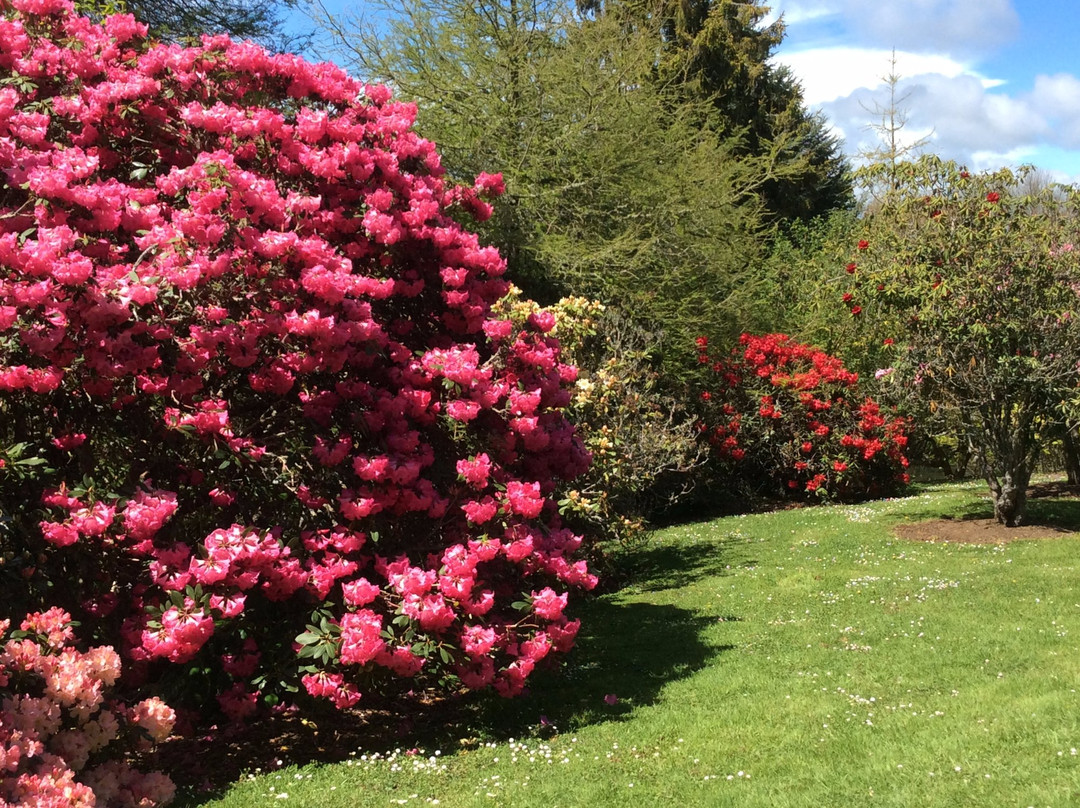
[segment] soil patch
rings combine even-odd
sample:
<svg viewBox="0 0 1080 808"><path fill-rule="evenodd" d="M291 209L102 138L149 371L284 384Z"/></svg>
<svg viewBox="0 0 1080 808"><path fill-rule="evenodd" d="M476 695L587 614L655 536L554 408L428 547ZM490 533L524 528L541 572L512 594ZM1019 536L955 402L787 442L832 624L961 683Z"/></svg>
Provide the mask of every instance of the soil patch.
<svg viewBox="0 0 1080 808"><path fill-rule="evenodd" d="M900 538L916 541L975 544L987 544L1004 543L1019 540L1038 540L1058 538L1077 531L1080 526L1062 524L1058 521L1040 520L1028 509L1029 523L1016 527L1005 527L992 518L959 518L947 517L915 523L897 525L893 532ZM1054 498L1071 499L1080 499L1080 486L1074 486L1062 481L1049 481L1031 486L1028 491L1029 500Z"/></svg>

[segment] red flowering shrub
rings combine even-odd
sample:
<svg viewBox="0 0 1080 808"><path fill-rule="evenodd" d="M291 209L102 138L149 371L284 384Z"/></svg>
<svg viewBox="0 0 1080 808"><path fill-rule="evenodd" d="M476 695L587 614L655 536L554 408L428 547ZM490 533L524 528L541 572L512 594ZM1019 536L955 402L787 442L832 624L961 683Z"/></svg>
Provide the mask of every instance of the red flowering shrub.
<svg viewBox="0 0 1080 808"><path fill-rule="evenodd" d="M904 449L907 443L904 419L883 414L878 404L858 392L858 375L845 369L840 359L778 333L759 336L744 334L730 358L715 360L709 356L707 339L697 339L698 363L708 366L719 382L716 388L701 393L706 414L700 428L718 460L731 465L740 477L765 480L771 487L782 491L848 500L887 494L909 480Z"/></svg>
<svg viewBox="0 0 1080 808"><path fill-rule="evenodd" d="M551 318L540 313L520 328L492 316L492 304L505 294L504 261L451 216L488 217L502 179L483 174L472 188L447 185L434 146L411 131L415 108L392 102L387 88L361 85L338 69L215 36L192 48L149 43L131 16L112 16L99 25L73 15L68 0L13 0L0 17L0 167L5 175L0 200L0 548L6 558L0 597L6 613L56 603L84 624L92 641L114 645L125 658L123 688L149 682L240 718L298 688L346 707L367 691L390 691L401 678L517 694L537 662L570 648L579 624L563 614L568 588L591 588L596 580L576 555L581 539L561 526L552 492L588 467L588 455L564 414L577 371L561 361Z"/></svg>

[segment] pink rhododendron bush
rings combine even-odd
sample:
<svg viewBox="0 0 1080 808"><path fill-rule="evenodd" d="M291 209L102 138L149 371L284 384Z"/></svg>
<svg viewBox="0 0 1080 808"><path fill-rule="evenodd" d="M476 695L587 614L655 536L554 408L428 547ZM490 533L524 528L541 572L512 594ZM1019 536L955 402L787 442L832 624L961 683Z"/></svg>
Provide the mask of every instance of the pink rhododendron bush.
<svg viewBox="0 0 1080 808"><path fill-rule="evenodd" d="M700 428L722 468L752 484L760 484L778 493L852 500L889 494L909 481L905 451L908 442L906 421L882 409L873 399L860 392L857 374L847 370L838 358L782 334L744 335L729 357L711 358L706 337L697 339L698 360L717 380L716 386L701 393L704 415Z"/></svg>
<svg viewBox="0 0 1080 808"><path fill-rule="evenodd" d="M561 361L552 314L539 310L520 327L491 313L507 289L503 259L458 223L487 217L503 182L483 174L472 188L446 183L434 145L411 132L414 109L334 68L214 37L193 48L148 43L131 16L113 16L99 26L74 15L66 0L14 0L0 18L0 166L4 173L0 218L0 598L6 617L58 606L80 623L83 642L115 647L124 665L116 687L126 695L151 686L177 707L192 705L239 720L283 698L322 699L347 708L367 693L434 685L519 693L534 667L569 649L579 625L564 614L569 592L596 583L577 553L581 539L561 525L552 492L587 468L589 456L564 414L577 371Z"/></svg>

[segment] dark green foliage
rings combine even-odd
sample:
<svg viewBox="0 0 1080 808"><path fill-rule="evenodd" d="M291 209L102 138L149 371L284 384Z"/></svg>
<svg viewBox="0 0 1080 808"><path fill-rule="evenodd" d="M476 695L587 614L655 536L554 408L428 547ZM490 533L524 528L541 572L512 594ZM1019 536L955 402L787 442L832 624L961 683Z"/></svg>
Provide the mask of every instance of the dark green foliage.
<svg viewBox="0 0 1080 808"><path fill-rule="evenodd" d="M785 27L781 19L765 24L769 8L756 2L736 2L732 0L611 0L585 3L583 9L598 15L615 15L634 26L659 28L661 53L654 70L656 82L677 88L684 104L705 99L712 108L706 124L719 133L739 136L738 156L770 158L771 175L759 190L768 217L773 221L808 220L839 208L851 208L853 200L849 167L836 138L828 133L825 117L804 107L801 86L788 69L769 64L770 56L783 39Z"/></svg>
<svg viewBox="0 0 1080 808"><path fill-rule="evenodd" d="M664 331L666 346L688 345L694 336L721 321L733 336L754 308L763 231L760 193L774 175L771 156L747 156L738 139L702 124L714 113L710 100L685 96L677 82L657 78L657 42L663 38L660 19L629 24L624 13L581 18L570 3L558 0L525 4L510 0L420 2L416 0L386 0L377 27L326 19L342 50L337 54L359 75L393 85L400 97L419 104L418 130L440 143L445 165L453 177L469 181L481 171L502 171L508 189L485 233L508 258L513 279L531 295L547 303L572 292L629 309L650 328ZM678 352L664 358L672 369L687 357Z"/></svg>
<svg viewBox="0 0 1080 808"><path fill-rule="evenodd" d="M288 9L296 7L298 0L81 0L75 4L80 13L96 16L121 11L131 13L140 21L148 25L152 36L168 41L179 41L198 37L202 34L218 34L225 33L238 40L250 39L278 51L296 51L306 43L307 37L290 36L283 30L284 16Z"/></svg>

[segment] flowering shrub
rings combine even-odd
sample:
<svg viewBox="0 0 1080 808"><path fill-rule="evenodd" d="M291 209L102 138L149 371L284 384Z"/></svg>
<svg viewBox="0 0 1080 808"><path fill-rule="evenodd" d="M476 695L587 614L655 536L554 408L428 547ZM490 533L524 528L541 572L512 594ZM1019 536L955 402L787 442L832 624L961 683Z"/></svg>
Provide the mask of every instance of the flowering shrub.
<svg viewBox="0 0 1080 808"><path fill-rule="evenodd" d="M697 438L695 419L683 403L663 393L660 374L654 367L648 354L659 347L659 340L614 310L596 301L578 297L565 298L545 309L524 298L516 288L498 304L498 310L515 323L527 323L530 318L554 317L553 335L558 337L563 354L580 370L567 416L575 423L593 459L588 472L560 487L559 508L566 519L594 537L630 544L648 534L648 519L676 503L693 485L692 472L703 464L706 454Z"/></svg>
<svg viewBox="0 0 1080 808"><path fill-rule="evenodd" d="M1032 167L973 173L954 163L926 155L915 162L899 164L875 213L862 219L862 239L854 246L843 302L871 334L892 339L890 364L895 367L894 390L908 399L907 411L920 412L920 423L970 451L974 467L988 481L997 520L1011 527L1022 523L1029 483L1047 439L1074 424L1080 369L1075 359L1080 348L1080 325L1076 213L1078 198L1075 188L1031 181ZM887 169L874 165L862 171L863 182L879 181Z"/></svg>
<svg viewBox="0 0 1080 808"><path fill-rule="evenodd" d="M576 555L582 540L562 526L552 494L588 467L589 456L565 415L577 371L561 360L550 315L518 325L492 315L492 304L507 292L503 259L452 217L487 218L502 179L482 174L472 188L446 184L434 146L411 131L415 107L392 102L387 88L361 85L338 69L215 36L192 48L149 43L131 16L111 16L99 25L74 15L68 0L12 0L0 19L0 165L5 177L0 199L0 460L0 539L12 586L0 595L9 611L55 601L126 658L122 687L133 689L146 682L239 720L298 689L346 708L368 691L392 691L400 679L518 694L535 665L570 648L579 625L562 612L570 588L591 588L596 579Z"/></svg>
<svg viewBox="0 0 1080 808"><path fill-rule="evenodd" d="M0 803L17 806L151 806L168 804L176 792L170 779L161 773L141 773L119 759L109 758L109 752L164 740L171 733L176 714L157 698L146 699L130 708L105 696L120 675L120 656L109 646L98 646L81 653L72 645L74 634L68 614L55 607L45 612L29 614L0 650L0 683L8 694L0 704ZM8 632L10 620L0 621L0 638Z"/></svg>
<svg viewBox="0 0 1080 808"><path fill-rule="evenodd" d="M908 482L905 420L882 413L878 404L858 392L858 375L847 370L839 359L781 334L743 335L731 358L715 360L709 356L707 338L697 339L698 363L707 366L719 381L718 387L700 394L706 415L700 427L716 458L732 465L740 476L767 480L772 487L791 493L843 499L883 495Z"/></svg>

